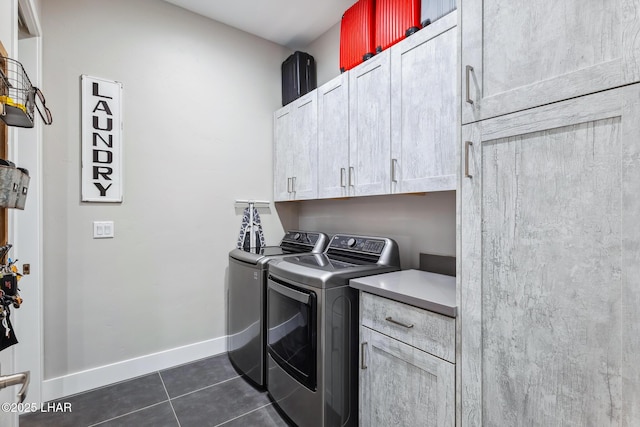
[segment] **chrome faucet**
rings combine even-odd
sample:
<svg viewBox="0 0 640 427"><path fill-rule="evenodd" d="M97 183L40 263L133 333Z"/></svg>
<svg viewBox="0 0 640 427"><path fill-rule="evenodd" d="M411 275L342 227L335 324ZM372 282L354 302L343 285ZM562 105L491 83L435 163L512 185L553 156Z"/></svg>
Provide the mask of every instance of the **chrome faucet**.
<svg viewBox="0 0 640 427"><path fill-rule="evenodd" d="M0 389L15 385L22 384L22 386L17 395L20 403L24 402L27 395L28 388L30 380L30 371L23 372L9 375L0 376Z"/></svg>

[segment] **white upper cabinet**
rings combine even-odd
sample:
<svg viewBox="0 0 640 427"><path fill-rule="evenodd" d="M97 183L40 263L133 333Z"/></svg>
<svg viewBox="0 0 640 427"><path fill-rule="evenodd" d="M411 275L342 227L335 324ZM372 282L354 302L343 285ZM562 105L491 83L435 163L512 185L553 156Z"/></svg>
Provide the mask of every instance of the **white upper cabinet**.
<svg viewBox="0 0 640 427"><path fill-rule="evenodd" d="M291 103L275 112L273 121L274 131L273 170L274 168L274 200L277 201L289 200L291 196L291 157L290 145L292 140L291 131Z"/></svg>
<svg viewBox="0 0 640 427"><path fill-rule="evenodd" d="M392 132L391 171L391 191L397 193L455 190L457 176L456 153L456 130L458 114L456 91L457 51L457 13L453 12L442 18L391 48L391 128Z"/></svg>
<svg viewBox="0 0 640 427"><path fill-rule="evenodd" d="M297 200L308 199L315 199L317 196L317 161L318 151L317 128L317 92L313 91L295 101L293 107L293 133L294 137L291 145L292 157L292 187L293 199Z"/></svg>
<svg viewBox="0 0 640 427"><path fill-rule="evenodd" d="M344 73L318 88L318 198L345 197L349 195L347 183L349 166L349 112L348 108L349 92L349 84L348 73Z"/></svg>
<svg viewBox="0 0 640 427"><path fill-rule="evenodd" d="M317 91L312 91L277 111L274 115L274 201L313 199L317 197L317 161L318 151L317 128Z"/></svg>
<svg viewBox="0 0 640 427"><path fill-rule="evenodd" d="M413 35L327 83L276 112L274 118L274 197L276 201L378 195L385 194L455 190L457 181L456 158L456 129L459 113L456 82L458 50L457 21L458 13L454 11Z"/></svg>
<svg viewBox="0 0 640 427"><path fill-rule="evenodd" d="M348 171L348 185L352 194L357 196L386 194L390 193L390 153L391 137L390 132L391 120L390 105L391 101L390 68L390 50L385 50L349 72L349 117L350 137L349 152L350 166Z"/></svg>
<svg viewBox="0 0 640 427"><path fill-rule="evenodd" d="M512 0L461 0L462 63L462 123L468 123L640 81L640 0L618 0L596 1L572 0L540 0L536 1Z"/></svg>

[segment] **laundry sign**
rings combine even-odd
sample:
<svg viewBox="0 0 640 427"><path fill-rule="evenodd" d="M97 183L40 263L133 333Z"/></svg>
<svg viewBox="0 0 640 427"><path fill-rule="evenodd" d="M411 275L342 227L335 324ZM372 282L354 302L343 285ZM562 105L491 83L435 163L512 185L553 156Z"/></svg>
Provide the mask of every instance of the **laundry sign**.
<svg viewBox="0 0 640 427"><path fill-rule="evenodd" d="M120 82L82 75L81 80L81 123L82 135L81 139L82 149L82 201L95 202L122 202L123 198L122 163L122 94L123 88Z"/></svg>

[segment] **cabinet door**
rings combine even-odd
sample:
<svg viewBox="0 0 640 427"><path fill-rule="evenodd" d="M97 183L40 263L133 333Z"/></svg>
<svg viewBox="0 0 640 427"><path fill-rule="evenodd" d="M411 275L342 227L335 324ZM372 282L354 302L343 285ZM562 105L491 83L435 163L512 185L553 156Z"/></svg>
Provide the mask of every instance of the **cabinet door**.
<svg viewBox="0 0 640 427"><path fill-rule="evenodd" d="M351 195L359 196L363 195L386 194L390 193L390 53L388 49L349 71L350 137L350 167L348 175Z"/></svg>
<svg viewBox="0 0 640 427"><path fill-rule="evenodd" d="M454 427L455 382L454 365L420 350L365 327L360 327L361 336L360 397L360 425L369 427L397 425L409 427L413 426Z"/></svg>
<svg viewBox="0 0 640 427"><path fill-rule="evenodd" d="M397 193L456 190L457 169L456 161L457 111L456 77L457 63L457 13L453 12L391 48L392 120L392 168L391 191Z"/></svg>
<svg viewBox="0 0 640 427"><path fill-rule="evenodd" d="M273 163L274 197L274 201L285 201L290 199L291 195L290 187L291 183L290 179L291 175L291 146L292 142L291 129L291 104L290 104L274 112L274 136Z"/></svg>
<svg viewBox="0 0 640 427"><path fill-rule="evenodd" d="M317 197L317 161L318 151L317 128L317 91L314 90L292 103L291 138L290 148L291 156L292 183L291 188L293 199L299 200L306 199L313 199Z"/></svg>
<svg viewBox="0 0 640 427"><path fill-rule="evenodd" d="M460 9L462 14L462 120L466 123L538 106L639 81L640 74L640 0L610 0L606 1L556 0L519 1L507 0L462 0Z"/></svg>
<svg viewBox="0 0 640 427"><path fill-rule="evenodd" d="M318 198L343 197L348 196L347 178L349 163L349 112L348 73L344 73L329 82L318 88Z"/></svg>
<svg viewBox="0 0 640 427"><path fill-rule="evenodd" d="M460 287L462 342L461 392L462 426L548 425L595 426L640 425L640 310L640 226L637 217L640 210L640 85L636 84L492 119L463 127L462 169L471 177L461 177L461 268Z"/></svg>

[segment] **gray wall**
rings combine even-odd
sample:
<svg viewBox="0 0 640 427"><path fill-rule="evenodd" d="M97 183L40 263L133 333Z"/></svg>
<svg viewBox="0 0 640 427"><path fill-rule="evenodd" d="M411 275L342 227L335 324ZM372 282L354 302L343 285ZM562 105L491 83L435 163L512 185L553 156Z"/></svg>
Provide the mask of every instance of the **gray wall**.
<svg viewBox="0 0 640 427"><path fill-rule="evenodd" d="M193 14L161 1L56 0L42 3L45 95L54 115L54 125L45 129L44 172L44 268L45 380L225 335L225 310L227 253L235 244L241 213L233 207L234 198L272 199L272 113L281 105L280 66L290 50ZM453 255L455 251L455 198L452 193L436 193L423 196L390 196L280 204L262 215L268 245L278 243L284 227L392 236L401 243L403 268L417 267L419 251ZM121 81L124 86L124 204L89 204L80 202L80 160L79 93L81 73ZM317 58L319 85L338 75L339 29L338 23L306 49ZM92 220L114 220L116 236L114 240L92 240Z"/></svg>
<svg viewBox="0 0 640 427"><path fill-rule="evenodd" d="M227 253L235 244L241 218L232 201L237 198L272 199L272 113L280 104L280 64L289 53L287 49L157 0L59 0L41 2L44 39L44 89L55 123L44 131L44 269L45 379L51 378L225 335L225 312ZM122 204L80 203L80 74L122 81L124 88L124 200ZM278 243L283 231L275 208L262 215L268 244ZM96 220L115 220L115 239L92 240L92 222Z"/></svg>
<svg viewBox="0 0 640 427"><path fill-rule="evenodd" d="M402 269L419 268L419 253L428 253L440 255L455 256L456 200L454 191L416 195L402 195L363 197L340 200L324 200L300 202L298 206L298 222L301 229L321 230L329 234L340 233L354 233L368 235L389 237L395 239L399 245Z"/></svg>
<svg viewBox="0 0 640 427"><path fill-rule="evenodd" d="M340 74L339 61L340 24L340 22L338 22L316 40L301 50L311 53L316 61L317 67L317 75L318 87Z"/></svg>

